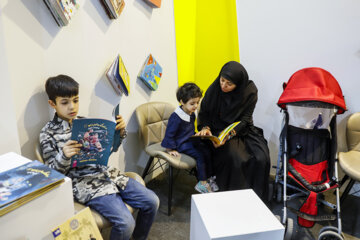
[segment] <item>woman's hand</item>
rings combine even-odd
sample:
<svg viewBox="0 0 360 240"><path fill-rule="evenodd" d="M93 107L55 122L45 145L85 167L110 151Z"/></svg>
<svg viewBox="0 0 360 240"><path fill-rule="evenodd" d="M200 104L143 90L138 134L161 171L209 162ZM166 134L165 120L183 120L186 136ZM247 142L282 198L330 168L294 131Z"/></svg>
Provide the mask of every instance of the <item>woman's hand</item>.
<svg viewBox="0 0 360 240"><path fill-rule="evenodd" d="M77 141L73 140L68 140L64 145L62 149L63 153L64 153L65 157L70 158L75 155L79 153L81 148L82 144L79 144Z"/></svg>
<svg viewBox="0 0 360 240"><path fill-rule="evenodd" d="M180 155L178 151L170 149L166 149L167 152L172 156L176 157Z"/></svg>
<svg viewBox="0 0 360 240"><path fill-rule="evenodd" d="M121 115L117 115L116 118L116 130L120 130L120 136L123 136L125 132L126 125L125 121Z"/></svg>
<svg viewBox="0 0 360 240"><path fill-rule="evenodd" d="M203 127L205 128L201 128L203 129L195 134L197 136L205 136L207 135L212 136L212 135L211 131L209 127Z"/></svg>

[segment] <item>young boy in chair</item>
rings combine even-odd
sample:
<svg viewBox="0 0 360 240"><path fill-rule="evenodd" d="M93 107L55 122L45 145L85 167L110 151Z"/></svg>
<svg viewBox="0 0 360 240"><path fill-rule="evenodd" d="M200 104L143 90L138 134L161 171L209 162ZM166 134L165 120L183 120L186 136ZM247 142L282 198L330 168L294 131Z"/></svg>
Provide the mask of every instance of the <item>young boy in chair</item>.
<svg viewBox="0 0 360 240"><path fill-rule="evenodd" d="M94 209L107 219L112 225L110 239L127 239L146 239L156 215L159 204L159 200L155 193L145 187L136 181L120 173L115 167L91 164L75 168L70 168L71 158L79 152L81 144L71 139L72 120L77 117L79 105L79 84L69 76L63 75L58 75L47 80L45 86L48 97L50 106L56 110L53 120L48 122L41 131L40 136L40 143L43 157L46 164L71 178L73 186L73 192L75 200ZM125 122L119 114L116 120L116 130L120 130L120 140L126 137ZM136 222L124 203L124 202L133 207L139 209Z"/></svg>

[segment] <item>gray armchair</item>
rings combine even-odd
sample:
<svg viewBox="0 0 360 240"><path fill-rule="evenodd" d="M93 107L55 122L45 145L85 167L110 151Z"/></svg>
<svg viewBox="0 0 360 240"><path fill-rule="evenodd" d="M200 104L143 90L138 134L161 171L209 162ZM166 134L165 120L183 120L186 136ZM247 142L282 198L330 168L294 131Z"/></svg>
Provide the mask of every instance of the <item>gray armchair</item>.
<svg viewBox="0 0 360 240"><path fill-rule="evenodd" d="M139 133L144 145L145 152L149 155L149 159L141 177L145 179L146 175L150 174L153 170L158 169L154 167L159 165L162 169L162 164L160 160L164 160L168 164L169 172L168 170L169 176L168 177L169 181L168 200L168 215L171 215L172 197L173 172L173 168L191 170L196 167L196 162L193 158L181 153L179 157L174 157L167 153L163 147L161 147L161 142L164 137L169 117L175 109L175 107L168 103L162 102L151 102L140 105L136 109L136 114L139 126ZM158 160L154 162L155 159Z"/></svg>

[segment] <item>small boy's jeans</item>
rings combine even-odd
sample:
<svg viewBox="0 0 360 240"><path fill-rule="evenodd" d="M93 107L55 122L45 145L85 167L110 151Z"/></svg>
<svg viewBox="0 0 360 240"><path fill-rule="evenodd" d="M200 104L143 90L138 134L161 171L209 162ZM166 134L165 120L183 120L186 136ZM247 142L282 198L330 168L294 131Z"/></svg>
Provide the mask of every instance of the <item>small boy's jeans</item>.
<svg viewBox="0 0 360 240"><path fill-rule="evenodd" d="M111 194L97 197L89 201L86 205L100 213L103 216L112 224L112 228L110 238L112 240L129 240L132 235L134 239L139 240L146 239L156 215L159 205L159 200L156 194L152 191L148 189L134 179L130 178L124 190L119 189L120 192L116 194ZM124 202L133 207L139 210L136 220L136 222Z"/></svg>

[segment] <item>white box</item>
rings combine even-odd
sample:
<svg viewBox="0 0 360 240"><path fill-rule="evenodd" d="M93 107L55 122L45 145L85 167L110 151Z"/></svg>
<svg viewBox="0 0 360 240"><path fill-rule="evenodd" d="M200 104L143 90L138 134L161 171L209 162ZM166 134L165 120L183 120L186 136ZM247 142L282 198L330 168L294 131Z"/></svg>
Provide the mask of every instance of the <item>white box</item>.
<svg viewBox="0 0 360 240"><path fill-rule="evenodd" d="M57 187L4 215L0 217L0 238L8 240L54 240L51 230L65 221L74 215L74 204L72 190L72 183L70 178L66 177L64 182ZM0 172L8 170L24 164L30 161L30 160L15 153L8 153L0 156Z"/></svg>
<svg viewBox="0 0 360 240"><path fill-rule="evenodd" d="M191 208L191 214L190 237L191 240L223 239L230 240L234 239L239 240L282 240L284 236L284 227L262 201L250 188L246 190L242 190L203 194L198 194L192 195Z"/></svg>

